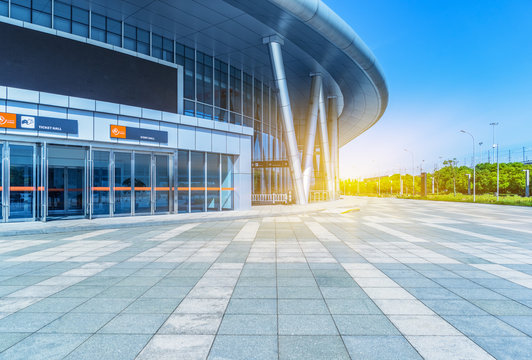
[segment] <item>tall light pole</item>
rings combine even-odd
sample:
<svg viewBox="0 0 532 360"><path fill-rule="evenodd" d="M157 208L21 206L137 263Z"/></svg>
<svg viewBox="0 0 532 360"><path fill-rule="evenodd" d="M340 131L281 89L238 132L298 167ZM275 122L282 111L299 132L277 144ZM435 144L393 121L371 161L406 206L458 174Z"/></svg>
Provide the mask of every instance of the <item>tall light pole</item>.
<svg viewBox="0 0 532 360"><path fill-rule="evenodd" d="M499 159L498 155L499 153L498 144L493 144L494 152L496 147L497 149L497 192L496 190L497 202L499 199Z"/></svg>
<svg viewBox="0 0 532 360"><path fill-rule="evenodd" d="M500 123L496 122L493 122L488 125L492 126L492 136L493 154L493 161L495 161L495 126L496 126Z"/></svg>
<svg viewBox="0 0 532 360"><path fill-rule="evenodd" d="M474 202L476 202L476 173L475 154L475 141L474 136L470 133L464 130L460 130L460 132L470 135L472 139L473 149L473 171L474 169L473 178L473 192Z"/></svg>
<svg viewBox="0 0 532 360"><path fill-rule="evenodd" d="M483 142L479 142L478 144L479 144L480 159L479 163L482 163L482 148Z"/></svg>
<svg viewBox="0 0 532 360"><path fill-rule="evenodd" d="M526 170L521 170L526 173L525 174L526 178L525 179L525 197L529 197L530 193L529 188L530 190L530 183L529 176L530 170L528 169L524 169Z"/></svg>
<svg viewBox="0 0 532 360"><path fill-rule="evenodd" d="M414 175L415 171L414 156L413 152L410 151L406 149L404 149L405 152L409 152L411 154L412 160L412 191L413 197L415 194L415 180Z"/></svg>

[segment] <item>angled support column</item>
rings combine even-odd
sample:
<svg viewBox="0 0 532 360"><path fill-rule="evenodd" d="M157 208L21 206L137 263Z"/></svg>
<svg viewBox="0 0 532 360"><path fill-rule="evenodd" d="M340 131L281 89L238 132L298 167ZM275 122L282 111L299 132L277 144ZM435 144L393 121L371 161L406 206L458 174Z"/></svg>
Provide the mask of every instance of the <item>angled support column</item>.
<svg viewBox="0 0 532 360"><path fill-rule="evenodd" d="M321 73L309 74L312 78L309 106L306 124L307 130L305 141L303 157L303 183L306 199L309 200L310 184L313 172L313 162L317 124L318 111L320 90L322 85Z"/></svg>
<svg viewBox="0 0 532 360"><path fill-rule="evenodd" d="M329 96L328 99L328 121L329 135L330 149L331 155L332 173L334 177L334 190L333 199L336 199L339 193L339 153L338 130L338 121L337 100L337 96Z"/></svg>
<svg viewBox="0 0 532 360"><path fill-rule="evenodd" d="M307 202L303 185L301 165L293 121L284 66L281 49L281 45L285 42L278 36L270 36L263 39L263 43L269 45L269 49L274 79L278 91L278 99L280 105L287 146L288 157L296 198L298 204L306 204Z"/></svg>
<svg viewBox="0 0 532 360"><path fill-rule="evenodd" d="M326 178L327 180L327 189L329 193L329 197L331 198L333 193L334 184L333 179L331 162L330 149L328 136L327 121L327 115L325 103L323 85L320 90L319 109L319 115L320 137L321 142L320 147L321 154L324 158Z"/></svg>

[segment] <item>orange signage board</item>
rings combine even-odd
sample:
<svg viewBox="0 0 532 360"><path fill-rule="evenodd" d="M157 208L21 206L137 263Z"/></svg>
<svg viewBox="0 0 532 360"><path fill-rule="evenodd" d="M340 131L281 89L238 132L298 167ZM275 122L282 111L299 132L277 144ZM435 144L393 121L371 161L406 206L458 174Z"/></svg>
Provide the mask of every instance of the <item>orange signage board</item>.
<svg viewBox="0 0 532 360"><path fill-rule="evenodd" d="M110 127L110 136L111 138L115 138L126 139L126 126L112 125Z"/></svg>
<svg viewBox="0 0 532 360"><path fill-rule="evenodd" d="M0 113L0 128L11 128L16 129L16 114L6 113Z"/></svg>

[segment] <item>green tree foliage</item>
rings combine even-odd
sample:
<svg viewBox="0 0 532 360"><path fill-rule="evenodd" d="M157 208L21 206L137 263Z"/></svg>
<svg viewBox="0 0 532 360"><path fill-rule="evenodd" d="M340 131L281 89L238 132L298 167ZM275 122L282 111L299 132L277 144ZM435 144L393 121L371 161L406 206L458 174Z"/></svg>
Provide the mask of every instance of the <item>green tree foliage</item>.
<svg viewBox="0 0 532 360"><path fill-rule="evenodd" d="M435 182L435 192L442 194L454 194L454 186L456 186L456 193L467 194L468 190L468 178L467 174L471 174L471 191L473 187L473 169L466 166L460 166L455 158L444 161L444 167L432 173L427 173L427 192L432 193L432 178ZM528 169L532 172L532 165L525 165L519 161L512 163L499 163L499 189L501 195L516 195L523 196L525 192L525 174L523 170ZM497 164L484 163L476 165L476 194L492 194L496 192L497 186ZM401 178L403 183L403 195L412 195L412 177L409 173L405 175L396 174L380 178L380 196L399 195L401 186ZM341 180L341 192L347 195L379 195L379 178L372 178L359 181L355 179ZM415 178L415 195L421 194L421 179L418 174Z"/></svg>

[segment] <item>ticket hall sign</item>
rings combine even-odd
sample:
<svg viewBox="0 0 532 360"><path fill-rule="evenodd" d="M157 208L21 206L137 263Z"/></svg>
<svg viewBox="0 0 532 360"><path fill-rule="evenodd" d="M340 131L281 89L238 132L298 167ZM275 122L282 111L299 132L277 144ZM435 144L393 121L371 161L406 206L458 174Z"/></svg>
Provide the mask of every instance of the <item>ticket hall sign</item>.
<svg viewBox="0 0 532 360"><path fill-rule="evenodd" d="M168 132L162 131L122 126L118 125L110 125L110 138L135 140L156 142L161 143L168 143Z"/></svg>
<svg viewBox="0 0 532 360"><path fill-rule="evenodd" d="M33 116L9 113L0 113L0 128L41 131L46 132L78 134L78 122L75 120L51 118L49 117Z"/></svg>

